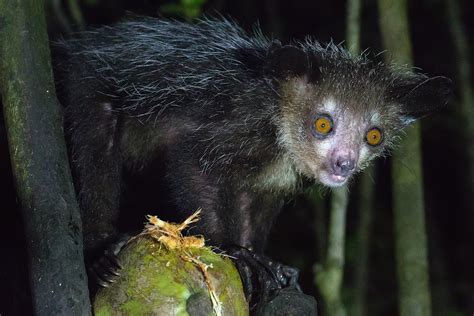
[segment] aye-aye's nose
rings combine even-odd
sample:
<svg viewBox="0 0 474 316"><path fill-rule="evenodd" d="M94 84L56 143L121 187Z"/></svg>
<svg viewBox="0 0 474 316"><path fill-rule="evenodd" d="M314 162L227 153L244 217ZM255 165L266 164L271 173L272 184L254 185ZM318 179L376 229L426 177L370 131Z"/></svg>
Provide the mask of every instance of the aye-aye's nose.
<svg viewBox="0 0 474 316"><path fill-rule="evenodd" d="M356 165L356 161L354 157L351 156L353 155L347 154L335 154L332 158L332 167L334 174L341 176L348 176L354 170Z"/></svg>

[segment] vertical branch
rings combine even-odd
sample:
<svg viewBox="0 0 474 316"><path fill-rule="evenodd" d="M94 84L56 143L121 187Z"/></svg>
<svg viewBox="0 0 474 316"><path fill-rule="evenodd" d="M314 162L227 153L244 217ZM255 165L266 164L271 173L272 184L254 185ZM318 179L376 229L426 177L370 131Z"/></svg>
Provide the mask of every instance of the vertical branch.
<svg viewBox="0 0 474 316"><path fill-rule="evenodd" d="M349 51L353 54L358 54L360 51L360 41L361 17L360 19L361 13L361 0L347 0L347 13L346 34L346 38L347 44Z"/></svg>
<svg viewBox="0 0 474 316"><path fill-rule="evenodd" d="M30 281L33 298L34 315L90 315L91 311L82 251L82 232L80 216L71 179L62 129L62 121L60 107L56 99L50 63L50 55L45 25L43 1L17 0L2 0L0 4L0 87L12 166L16 188L21 204L27 242L30 268Z"/></svg>
<svg viewBox="0 0 474 316"><path fill-rule="evenodd" d="M463 28L458 0L447 0L446 3L450 30L454 45L457 63L457 76L461 99L459 110L459 116L461 123L460 125L466 138L468 161L467 167L470 168L468 175L466 184L468 189L470 188L471 200L472 201L474 186L474 101L471 72L471 63L466 33Z"/></svg>
<svg viewBox="0 0 474 316"><path fill-rule="evenodd" d="M427 256L427 243L425 221L423 193L423 183L421 155L421 142L420 125L418 123L407 130L405 139L393 156L392 169L393 204L395 228L395 243L399 292L400 315L431 315L431 297L429 285L429 278ZM391 59L398 63L412 65L412 55L407 14L406 0L379 0L379 15L384 47L389 51Z"/></svg>
<svg viewBox="0 0 474 316"><path fill-rule="evenodd" d="M327 315L342 316L346 316L346 311L342 301L341 290L343 278L345 255L345 238L346 214L348 199L348 194L347 187L345 186L333 190L329 220L328 240L327 249L327 254L323 265L315 265L316 283L318 287L326 306Z"/></svg>
<svg viewBox="0 0 474 316"><path fill-rule="evenodd" d="M67 5L75 27L80 30L84 29L84 20L80 6L78 0L68 0Z"/></svg>

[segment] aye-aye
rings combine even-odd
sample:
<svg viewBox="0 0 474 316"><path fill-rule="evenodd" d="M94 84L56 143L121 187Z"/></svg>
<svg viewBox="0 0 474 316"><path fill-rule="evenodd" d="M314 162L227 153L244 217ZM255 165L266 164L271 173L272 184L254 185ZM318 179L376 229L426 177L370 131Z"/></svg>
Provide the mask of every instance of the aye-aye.
<svg viewBox="0 0 474 316"><path fill-rule="evenodd" d="M258 30L249 35L233 23L222 19L203 19L194 24L151 18L140 18L75 34L53 45L54 63L58 94L65 109L65 127L82 217L86 251L92 251L117 238L119 211L123 171L143 173L156 163L164 167L165 173L161 180L169 190L168 199L184 217L201 207L203 216L192 232L203 234L210 244L231 252L235 256L249 297L252 293L251 271L268 260L262 255L270 228L285 199L301 189L306 178L330 187L341 186L375 157L385 154L402 128L417 119L445 105L451 90L451 81L444 77L431 77L369 60L365 55L353 56L336 44L323 45L310 39L285 45L262 35ZM272 263L263 271L277 270L276 288L288 285L295 276L291 269Z"/></svg>

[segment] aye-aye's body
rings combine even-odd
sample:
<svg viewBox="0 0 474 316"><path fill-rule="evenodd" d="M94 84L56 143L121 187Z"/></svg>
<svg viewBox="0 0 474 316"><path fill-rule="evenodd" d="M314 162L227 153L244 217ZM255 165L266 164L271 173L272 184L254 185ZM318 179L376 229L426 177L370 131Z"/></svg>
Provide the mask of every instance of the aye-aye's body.
<svg viewBox="0 0 474 316"><path fill-rule="evenodd" d="M58 92L65 109L66 130L81 208L86 250L91 249L116 236L121 187L121 175L124 168L132 172L145 170L154 164L161 164L166 170L162 180L170 190L169 199L184 216L202 207L202 218L193 233L202 233L210 243L223 248L238 245L262 254L271 225L284 200L301 187L302 179L313 179L327 186L339 186L376 156L381 155L402 127L417 118L445 104L450 88L449 80L442 77L431 78L371 62L364 57L352 57L341 48L334 45L322 46L314 41L284 45L258 34L248 35L229 21L203 20L194 25L148 18L143 18L78 34L55 45L55 73L58 79Z"/></svg>

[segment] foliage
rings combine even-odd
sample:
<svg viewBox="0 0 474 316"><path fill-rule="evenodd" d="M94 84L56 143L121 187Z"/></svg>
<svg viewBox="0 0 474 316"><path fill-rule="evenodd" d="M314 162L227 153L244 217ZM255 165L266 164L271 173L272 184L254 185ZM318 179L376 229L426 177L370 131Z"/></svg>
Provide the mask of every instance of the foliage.
<svg viewBox="0 0 474 316"><path fill-rule="evenodd" d="M200 16L203 10L203 6L206 2L206 0L179 0L179 3L168 3L161 6L160 10L163 14L173 16L181 16L188 20L194 19Z"/></svg>

